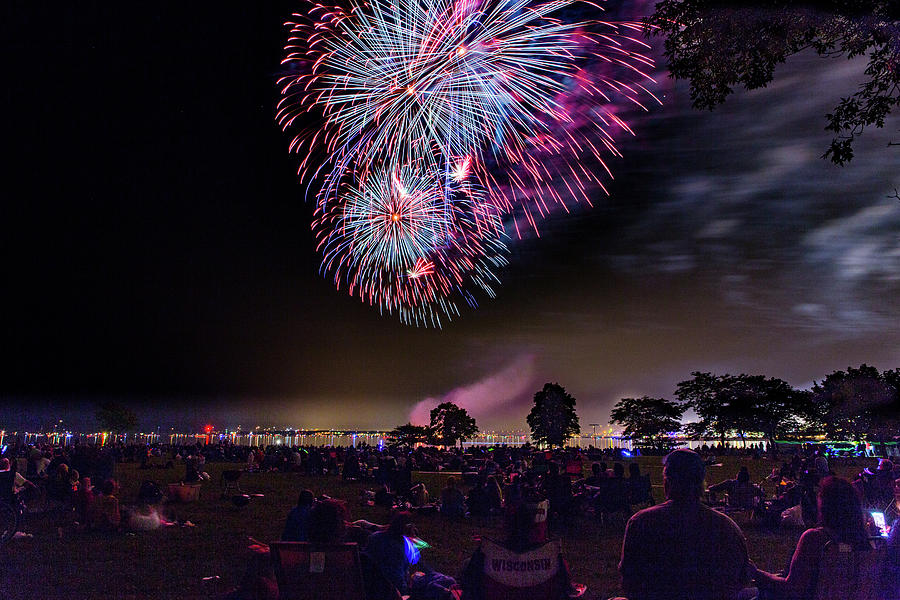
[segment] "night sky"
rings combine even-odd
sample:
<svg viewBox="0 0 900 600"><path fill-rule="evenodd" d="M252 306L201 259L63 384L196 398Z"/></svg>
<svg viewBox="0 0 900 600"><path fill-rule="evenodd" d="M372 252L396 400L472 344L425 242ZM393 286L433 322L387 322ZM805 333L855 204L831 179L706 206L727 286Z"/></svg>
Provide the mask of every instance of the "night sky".
<svg viewBox="0 0 900 600"><path fill-rule="evenodd" d="M694 370L762 373L805 387L833 370L865 362L881 368L900 367L900 201L889 197L900 184L900 150L885 146L900 137L900 119L864 134L848 167L838 168L820 158L830 140L823 116L861 80L865 62L801 55L780 68L768 89L736 95L713 113L692 110L685 85L657 73L665 105L630 120L637 136L621 140L609 198L597 190L595 207L553 217L541 224L541 236L512 241L511 265L500 272L498 295L439 330L410 328L337 290L321 276L309 226L312 208L274 116L285 22L300 5L295 2L38 3L12 0L0 10L7 65L3 96L5 159L2 211L2 341L6 351L0 381L0 426L37 428L61 417L71 427L90 428L96 400L119 397L134 405L145 428L272 425L382 428L419 418L443 398L462 404L487 428L524 429L532 395L547 381L557 381L576 397L582 424L608 422L609 407L624 395L666 395Z"/></svg>

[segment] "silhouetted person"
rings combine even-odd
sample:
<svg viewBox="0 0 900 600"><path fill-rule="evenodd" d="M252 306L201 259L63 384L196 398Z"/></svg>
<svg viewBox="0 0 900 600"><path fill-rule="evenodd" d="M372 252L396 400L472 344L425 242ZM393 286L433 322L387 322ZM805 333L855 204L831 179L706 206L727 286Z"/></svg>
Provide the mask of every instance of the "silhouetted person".
<svg viewBox="0 0 900 600"><path fill-rule="evenodd" d="M764 492L757 486L751 482L748 468L742 465L735 479L726 480L709 487L708 490L715 493L724 493L728 495L728 506L733 508L742 509L750 509L754 507L760 499L764 498Z"/></svg>
<svg viewBox="0 0 900 600"><path fill-rule="evenodd" d="M315 499L312 491L308 490L302 490L299 495L297 505L289 512L281 538L282 541L301 542L306 542L308 538L310 515Z"/></svg>
<svg viewBox="0 0 900 600"><path fill-rule="evenodd" d="M440 512L445 516L453 518L463 517L465 510L465 499L462 493L457 486L457 478L452 476L446 480L446 484L441 493L441 503Z"/></svg>
<svg viewBox="0 0 900 600"><path fill-rule="evenodd" d="M732 520L701 503L705 473L704 461L693 451L682 449L671 452L665 459L664 484L667 502L637 512L627 523L619 567L624 591L630 600L729 600L745 585L748 559L746 544L741 531Z"/></svg>
<svg viewBox="0 0 900 600"><path fill-rule="evenodd" d="M401 593L407 593L408 587L408 572L410 565L410 556L407 550L406 534L410 531L411 515L407 512L399 512L393 516L387 529L372 534L368 541L365 551L368 557L386 579Z"/></svg>
<svg viewBox="0 0 900 600"><path fill-rule="evenodd" d="M859 499L850 482L830 475L823 480L818 496L818 506L819 526L807 530L801 537L792 558L787 576L783 577L760 570L751 565L751 572L760 590L766 592L766 598L773 600L783 600L813 597L818 577L830 577L829 573L821 572L820 565L825 547L830 542L850 545L856 551L871 551Z"/></svg>
<svg viewBox="0 0 900 600"><path fill-rule="evenodd" d="M593 463L591 466L591 476L585 479L583 483L590 486L597 486L600 484L601 480L606 479L606 475L605 470L601 467L600 463Z"/></svg>
<svg viewBox="0 0 900 600"><path fill-rule="evenodd" d="M879 600L889 600L893 598L900 598L900 521L896 521L891 530L884 554L882 564L880 565Z"/></svg>
<svg viewBox="0 0 900 600"><path fill-rule="evenodd" d="M629 476L627 480L628 494L628 499L630 504L638 504L646 502L652 505L655 503L652 495L652 485L649 476L643 476L640 471L639 465L635 462L629 463Z"/></svg>

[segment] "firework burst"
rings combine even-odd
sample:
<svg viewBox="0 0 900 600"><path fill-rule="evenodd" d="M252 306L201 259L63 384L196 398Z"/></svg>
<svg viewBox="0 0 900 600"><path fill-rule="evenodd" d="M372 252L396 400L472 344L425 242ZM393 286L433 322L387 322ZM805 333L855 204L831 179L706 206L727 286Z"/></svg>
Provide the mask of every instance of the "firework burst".
<svg viewBox="0 0 900 600"><path fill-rule="evenodd" d="M536 115L559 112L553 97L565 88L559 77L572 70L572 53L579 43L572 34L579 26L547 19L547 15L570 4L572 0L555 0L537 5L528 0L504 0L484 4L471 0L405 0L399 4L386 0L354 5L348 13L322 7L317 13L322 16L309 32L309 23L293 24L292 39L299 40L306 34L308 45L290 51L285 61L312 60L309 74L283 80L283 101L277 118L285 125L312 108L324 115L327 129L321 142L340 171L350 159L369 164L385 154L406 161L416 160L424 146L437 145L446 156L462 155L489 142L503 146L508 140L523 141L525 133L540 123ZM295 138L295 144L303 144L303 136Z"/></svg>
<svg viewBox="0 0 900 600"><path fill-rule="evenodd" d="M397 314L404 323L439 327L443 319L458 315L460 303L476 306L475 290L492 298L498 279L494 272L507 263L508 250L501 220L470 183L453 183L421 159L416 165L368 172L363 180L342 186L341 201L320 206L313 224L323 256L322 270L330 273L335 285L390 314Z"/></svg>
<svg viewBox="0 0 900 600"><path fill-rule="evenodd" d="M290 147L303 156L299 173L311 183L318 181L316 230L325 271L332 274L335 284L409 323L439 325L442 316L453 317L461 300L474 305L474 290L493 296L497 269L505 263L504 220L511 222L518 233L520 216L533 228L558 205L568 211L568 201L590 201L591 190L612 175L604 160L617 155L616 135L631 130L617 114L618 103L642 107L641 98L650 93L642 70L653 62L640 52L647 47L635 37L641 25L561 18L577 0L348 0L346 7L315 5L308 14L288 23L291 32L284 62L294 70L279 81L282 95L276 118L285 129L300 127Z"/></svg>

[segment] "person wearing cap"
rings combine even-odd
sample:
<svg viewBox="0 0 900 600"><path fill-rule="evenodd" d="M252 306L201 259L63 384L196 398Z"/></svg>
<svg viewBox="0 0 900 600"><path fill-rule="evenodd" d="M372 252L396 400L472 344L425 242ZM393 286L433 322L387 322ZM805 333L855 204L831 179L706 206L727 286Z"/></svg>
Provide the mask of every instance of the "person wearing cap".
<svg viewBox="0 0 900 600"><path fill-rule="evenodd" d="M747 583L748 556L746 542L740 529L731 519L701 503L705 476L705 467L702 458L692 450L680 449L670 453L664 460L664 485L667 502L640 511L631 517L626 527L619 567L624 591L629 600L731 600Z"/></svg>

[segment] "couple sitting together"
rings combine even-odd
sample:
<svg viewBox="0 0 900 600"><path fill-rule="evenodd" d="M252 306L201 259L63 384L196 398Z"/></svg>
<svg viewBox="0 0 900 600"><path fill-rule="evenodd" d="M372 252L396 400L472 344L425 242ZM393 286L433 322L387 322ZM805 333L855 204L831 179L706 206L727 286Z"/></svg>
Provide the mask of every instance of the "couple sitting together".
<svg viewBox="0 0 900 600"><path fill-rule="evenodd" d="M818 498L819 525L803 532L785 575L775 574L759 569L748 557L747 545L741 530L729 517L701 503L706 467L700 456L689 450L676 450L665 458L664 479L667 502L636 513L627 524L619 567L624 591L630 600L815 600L822 590L848 583L836 580L844 576L829 571L824 559L827 550L834 548L848 553L875 553L867 534L859 499L850 483L837 477L827 477L821 483ZM854 596L868 600L899 600L900 596L897 574L899 527L895 527L876 575L846 596L841 600L853 600ZM756 587L747 587L751 580Z"/></svg>

